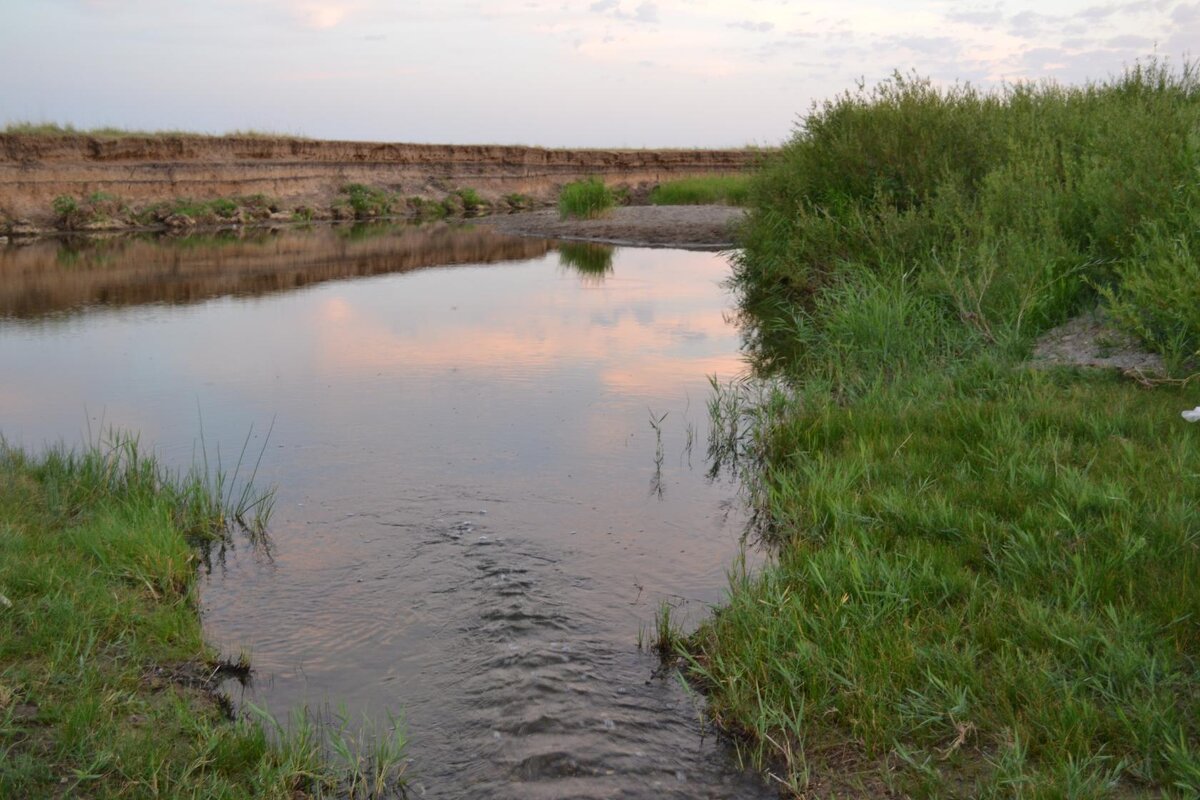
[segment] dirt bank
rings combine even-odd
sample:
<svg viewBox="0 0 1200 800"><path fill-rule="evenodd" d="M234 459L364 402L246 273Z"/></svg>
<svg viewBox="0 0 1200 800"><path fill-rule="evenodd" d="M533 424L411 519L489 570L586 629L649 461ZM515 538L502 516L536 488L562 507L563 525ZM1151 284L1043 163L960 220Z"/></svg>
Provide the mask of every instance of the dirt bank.
<svg viewBox="0 0 1200 800"><path fill-rule="evenodd" d="M582 240L624 245L675 247L690 249L723 249L733 246L733 228L743 215L743 209L727 206L629 206L616 208L600 219L561 219L555 209L483 218L477 221L506 233L549 238Z"/></svg>
<svg viewBox="0 0 1200 800"><path fill-rule="evenodd" d="M754 150L594 150L482 145L436 145L350 142L261 137L143 136L99 138L83 135L0 134L0 222L26 220L37 226L53 221L52 204L57 197L87 198L100 192L133 206L186 198L199 200L257 195L270 196L285 212L301 207L330 209L342 188L352 183L381 188L395 195L442 199L456 189L469 188L491 202L516 193L541 202L553 198L563 183L593 175L637 191L669 179L697 175L737 173L751 167L760 155Z"/></svg>

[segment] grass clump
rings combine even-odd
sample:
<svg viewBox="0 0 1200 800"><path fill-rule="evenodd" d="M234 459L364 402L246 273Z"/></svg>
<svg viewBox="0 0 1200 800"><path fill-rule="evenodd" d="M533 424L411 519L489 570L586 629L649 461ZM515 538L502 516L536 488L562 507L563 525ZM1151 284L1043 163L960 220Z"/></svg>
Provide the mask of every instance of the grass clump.
<svg viewBox="0 0 1200 800"><path fill-rule="evenodd" d="M723 175L685 178L659 184L650 192L650 203L656 205L729 205L740 206L745 205L748 198L750 175Z"/></svg>
<svg viewBox="0 0 1200 800"><path fill-rule="evenodd" d="M561 190L558 201L558 208L561 217L565 219L570 217L588 219L596 218L605 215L615 204L615 198L611 189L599 178L595 177L567 184Z"/></svg>
<svg viewBox="0 0 1200 800"><path fill-rule="evenodd" d="M310 719L273 732L249 718L231 720L211 692L210 676L225 670L204 640L198 612L197 543L226 536L239 503L198 470L186 475L169 474L130 437L115 436L77 453L54 450L37 457L0 445L0 751L0 797L247 797L346 796L346 788L357 787L357 797L371 797L363 777L379 775L382 767L369 759L339 761L332 740ZM393 736L382 770L396 786L398 759Z"/></svg>
<svg viewBox="0 0 1200 800"><path fill-rule="evenodd" d="M750 184L751 209L734 277L759 366L780 377L757 395L719 387L714 394L714 453L744 476L758 531L777 556L758 576L736 575L728 603L690 640L690 672L710 689L713 713L794 793L863 797L895 792L915 797L1191 797L1200 789L1200 607L1192 583L1200 562L1200 431L1178 415L1199 402L1197 383L1184 378L1195 356L1194 211L1200 198L1200 151L1194 146L1200 91L1194 69L1153 63L1086 87L1014 86L988 95L963 86L942 90L903 75L815 107L791 141ZM1026 363L1033 341L1048 328L1099 303L1161 353L1181 376L1150 388L1114 374L1032 369Z"/></svg>

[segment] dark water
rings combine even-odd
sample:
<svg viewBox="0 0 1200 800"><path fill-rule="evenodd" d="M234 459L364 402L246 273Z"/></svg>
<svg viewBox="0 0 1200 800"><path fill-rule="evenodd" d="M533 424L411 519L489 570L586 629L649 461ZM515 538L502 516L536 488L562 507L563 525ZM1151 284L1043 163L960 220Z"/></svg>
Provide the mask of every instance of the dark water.
<svg viewBox="0 0 1200 800"><path fill-rule="evenodd" d="M774 794L738 770L727 749L702 723L702 702L671 676L654 676L657 659L637 646L664 599L692 625L721 599L742 528L733 486L705 480L708 374L729 378L742 371L737 330L724 318L731 301L719 286L729 269L721 255L664 250L597 250L501 237L484 229L437 228L348 231L327 228L223 240L112 241L82 246L49 243L0 249L0 431L13 443L34 448L107 423L136 431L173 465L193 461L201 415L210 458L218 443L227 466L253 425L252 449L275 418L259 478L278 484L271 559L242 545L203 583L204 617L209 636L227 653L249 650L258 673L249 697L281 716L300 704L343 706L354 718L404 714L410 733L414 794L432 797L768 797ZM661 442L648 421L663 417Z"/></svg>

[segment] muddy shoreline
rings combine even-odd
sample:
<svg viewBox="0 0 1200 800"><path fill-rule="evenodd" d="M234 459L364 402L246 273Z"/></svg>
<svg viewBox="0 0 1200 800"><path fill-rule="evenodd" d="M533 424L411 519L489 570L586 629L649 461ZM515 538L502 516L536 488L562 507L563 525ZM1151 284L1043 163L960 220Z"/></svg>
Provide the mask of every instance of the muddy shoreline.
<svg viewBox="0 0 1200 800"><path fill-rule="evenodd" d="M734 247L736 227L744 215L743 209L729 206L626 206L613 209L603 217L595 219L561 219L557 211L552 209L481 218L477 221L508 234L554 239L586 241L624 246L658 247L701 250L722 250Z"/></svg>
<svg viewBox="0 0 1200 800"><path fill-rule="evenodd" d="M662 206L638 205L615 208L599 219L561 219L557 211L552 209L462 217L450 221L487 227L497 232L514 236L592 242L622 246L673 248L695 250L724 250L735 246L736 228L744 216L744 209L727 206ZM419 218L410 216L381 218L370 220L336 220L327 215L308 221L274 215L263 219L212 225L110 225L71 230L29 225L5 235L0 232L0 246L32 243L43 239L73 236L102 238L141 234L188 235L211 233L283 229L315 224L390 223L420 222Z"/></svg>

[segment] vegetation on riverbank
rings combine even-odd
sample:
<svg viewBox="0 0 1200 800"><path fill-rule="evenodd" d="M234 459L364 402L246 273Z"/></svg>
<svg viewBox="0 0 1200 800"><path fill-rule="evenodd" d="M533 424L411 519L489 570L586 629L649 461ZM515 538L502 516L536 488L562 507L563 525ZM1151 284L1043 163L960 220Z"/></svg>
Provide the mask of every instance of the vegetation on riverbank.
<svg viewBox="0 0 1200 800"><path fill-rule="evenodd" d="M649 199L653 205L706 205L717 204L741 206L747 203L751 175L721 175L719 176L700 176L669 181L660 184L651 191Z"/></svg>
<svg viewBox="0 0 1200 800"><path fill-rule="evenodd" d="M491 211L509 212L529 208L534 202L524 195L511 194L492 204L472 188L458 188L438 199L402 196L382 188L358 184L348 184L342 188L330 208L322 210L306 204L285 208L281 201L261 194L201 200L182 198L136 206L113 194L98 191L79 198L63 194L52 201L54 227L66 231L106 231L133 228L158 228L179 229L251 225L267 222L306 222L331 219L365 221L394 218L427 220L479 215ZM0 233L7 232L0 223Z"/></svg>
<svg viewBox="0 0 1200 800"><path fill-rule="evenodd" d="M215 681L225 673L245 674L247 663L220 662L203 638L197 606L197 568L203 548L226 537L236 517L253 525L254 511L269 511L270 494L239 493L204 472L172 476L130 438L117 437L76 454L55 450L35 458L0 444L0 753L0 797L190 797L203 798L329 796L381 797L403 782L403 732L360 747L344 725L330 730L301 714L287 730L246 718L231 720L215 692Z"/></svg>
<svg viewBox="0 0 1200 800"><path fill-rule="evenodd" d="M617 204L616 193L599 178L589 178L584 180L568 183L561 189L558 200L558 209L561 219L574 218L593 219L604 215Z"/></svg>
<svg viewBox="0 0 1200 800"><path fill-rule="evenodd" d="M221 138L308 139L309 137L297 134L285 134L254 129L234 130L222 133L209 133L185 130L142 130L108 126L81 128L69 123L16 121L8 123L0 130L0 134L28 136L87 136L100 139L112 139L130 137L144 137L165 138L169 137L208 138Z"/></svg>
<svg viewBox="0 0 1200 800"><path fill-rule="evenodd" d="M778 557L758 575L734 577L729 602L688 643L689 672L709 688L713 714L742 738L745 752L799 795L851 797L1193 797L1200 793L1200 592L1200 429L1181 420L1180 411L1200 403L1200 323L1196 253L1200 251L1200 85L1195 68L1148 64L1088 87L1015 86L990 94L900 76L820 105L754 181L735 279L760 367L781 377L759 395L744 386L723 387L714 395L714 458L743 474L759 531ZM1140 379L1068 369L1032 370L1026 361L1038 335L1096 305L1164 357L1173 378Z"/></svg>

